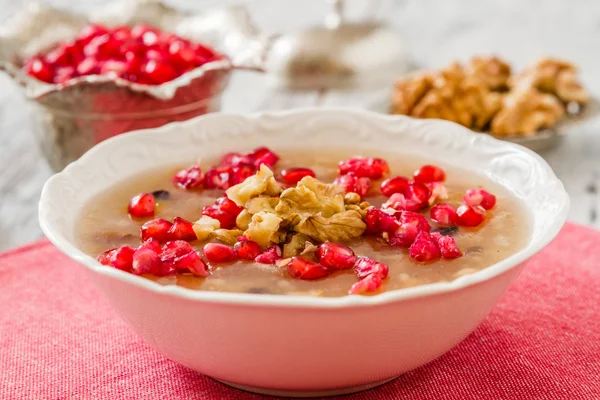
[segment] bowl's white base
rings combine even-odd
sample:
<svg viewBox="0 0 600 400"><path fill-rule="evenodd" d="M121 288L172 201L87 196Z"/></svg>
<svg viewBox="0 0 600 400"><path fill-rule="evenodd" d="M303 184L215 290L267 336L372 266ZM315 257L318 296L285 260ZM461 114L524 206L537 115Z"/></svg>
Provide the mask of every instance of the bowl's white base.
<svg viewBox="0 0 600 400"><path fill-rule="evenodd" d="M322 397L342 395L350 394L370 389L387 383L397 378L398 377L384 380L369 384L344 388L327 390L303 391L261 388L243 385L217 379L216 380L222 383L237 389L264 395L287 397L299 397L303 398L314 397Z"/></svg>

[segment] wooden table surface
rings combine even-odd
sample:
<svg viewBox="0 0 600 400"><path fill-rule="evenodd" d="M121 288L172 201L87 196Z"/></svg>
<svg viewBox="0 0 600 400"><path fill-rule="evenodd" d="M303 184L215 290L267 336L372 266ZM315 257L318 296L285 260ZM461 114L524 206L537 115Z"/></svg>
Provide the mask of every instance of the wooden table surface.
<svg viewBox="0 0 600 400"><path fill-rule="evenodd" d="M403 36L415 62L421 67L440 67L455 59L465 60L473 55L495 53L504 57L520 69L538 56L551 55L565 58L579 64L584 83L596 97L600 97L600 57L597 52L600 41L600 3L582 0L569 0L481 2L476 0L430 1L408 0L347 0L347 14L350 19L377 18L394 25ZM51 174L34 141L30 109L19 88L0 73L0 249L10 248L42 237L37 220L37 204L43 183ZM598 216L600 209L600 121L594 120L572 130L560 146L542 154L565 184L572 200L570 221L600 227ZM282 109L304 106L348 106L379 110L386 101L388 90L377 90L365 92L288 92L271 87L266 77L257 73L241 72L235 74L224 98L223 110L235 112ZM196 0L192 1L170 1L173 5L199 9L206 7L230 4L245 3L259 28L269 33L290 32L308 25L321 23L326 11L325 0L260 0L238 1ZM23 4L9 0L0 0L0 21L12 16ZM55 1L50 3L63 7L83 10L102 1Z"/></svg>

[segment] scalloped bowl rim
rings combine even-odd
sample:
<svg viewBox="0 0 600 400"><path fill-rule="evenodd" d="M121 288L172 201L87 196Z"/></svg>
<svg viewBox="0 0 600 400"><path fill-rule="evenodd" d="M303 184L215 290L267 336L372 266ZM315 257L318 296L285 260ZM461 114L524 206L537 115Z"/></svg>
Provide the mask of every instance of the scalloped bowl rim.
<svg viewBox="0 0 600 400"><path fill-rule="evenodd" d="M374 306L456 291L490 280L523 263L546 246L559 232L566 221L570 201L563 185L543 158L536 153L520 145L499 140L487 135L479 139L512 151L525 154L546 170L550 179L554 179L558 193L553 193L558 207L552 224L538 240L530 240L526 247L509 257L479 271L462 276L449 282L441 282L394 290L371 296L352 295L340 297L318 297L294 295L260 294L260 296L253 294L194 290L172 285L163 285L139 276L101 265L94 257L87 255L50 224L46 217L50 211L48 195L49 188L57 183L60 176L68 175L85 164L90 156L102 152L123 138L122 134L96 145L79 159L71 163L62 171L49 178L43 188L39 205L39 221L42 231L55 246L71 258L94 272L155 293L196 301L251 306L328 308ZM330 111L355 115L391 122L402 120L410 120L413 125L438 125L442 128L450 126L466 131L471 135L480 135L452 122L432 119L420 120L400 115L386 115L364 110L342 107L306 107L282 111L270 111L246 114L219 112L181 122L170 123L158 128L140 130L127 133L128 137L160 136L165 134L176 126L183 128L196 124L198 119L237 117L241 116L252 119L271 118L283 118L298 114Z"/></svg>

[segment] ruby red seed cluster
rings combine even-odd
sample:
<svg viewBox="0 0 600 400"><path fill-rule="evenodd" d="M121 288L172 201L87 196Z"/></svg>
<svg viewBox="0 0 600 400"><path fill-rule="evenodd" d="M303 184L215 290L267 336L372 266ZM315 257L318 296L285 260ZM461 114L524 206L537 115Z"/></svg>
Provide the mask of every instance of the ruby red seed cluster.
<svg viewBox="0 0 600 400"><path fill-rule="evenodd" d="M62 42L44 54L37 55L25 61L23 68L28 74L43 82L60 84L77 77L91 75L105 75L122 78L139 84L158 85L172 80L186 72L223 57L210 48L190 41L173 34L142 24L132 26L121 26L110 29L100 25L87 25L74 40Z"/></svg>
<svg viewBox="0 0 600 400"><path fill-rule="evenodd" d="M365 217L366 228L365 235L380 235L386 238L391 246L409 248L409 254L412 259L422 262L433 261L442 257L448 259L457 258L463 256L453 237L431 232L431 226L425 217L418 212L431 205L430 219L441 225L458 225L468 227L476 227L484 221L486 216L485 211L494 207L496 200L493 195L481 189L469 189L463 199L463 204L456 210L450 203L435 203L448 198L448 193L444 183L446 175L442 168L432 165L424 165L414 173L413 178L398 176L386 179L381 183L380 192L390 198L380 208L370 207Z"/></svg>
<svg viewBox="0 0 600 400"><path fill-rule="evenodd" d="M175 174L172 180L174 184L184 189L209 189L226 190L231 187L242 182L247 178L255 174L263 163L269 168L273 168L279 159L279 156L266 147L261 147L247 154L235 153L227 153L221 160L219 164L210 168L204 175L198 165L193 165Z"/></svg>

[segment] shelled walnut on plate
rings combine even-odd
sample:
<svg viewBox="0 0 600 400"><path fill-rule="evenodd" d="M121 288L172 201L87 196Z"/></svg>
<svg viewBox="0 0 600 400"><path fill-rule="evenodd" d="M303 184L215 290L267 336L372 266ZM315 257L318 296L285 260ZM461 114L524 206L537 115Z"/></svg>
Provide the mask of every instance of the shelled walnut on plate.
<svg viewBox="0 0 600 400"><path fill-rule="evenodd" d="M419 73L397 81L392 95L390 113L401 114L422 118L436 118L449 120L478 131L488 131L497 136L531 136L542 129L552 127L566 115L566 107L575 104L579 110L589 102L589 95L577 80L577 70L574 65L561 60L546 58L540 60L520 74L513 75L509 64L497 57L473 57L467 65L462 65L456 62L438 71Z"/></svg>

